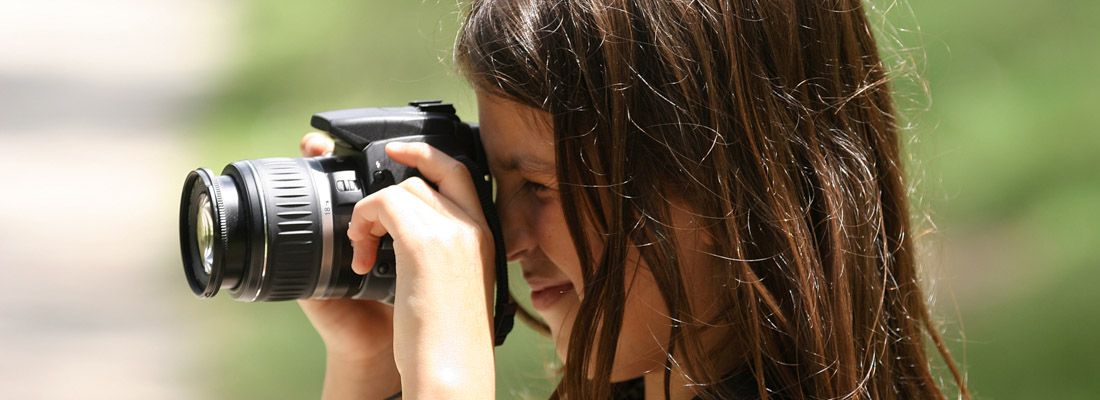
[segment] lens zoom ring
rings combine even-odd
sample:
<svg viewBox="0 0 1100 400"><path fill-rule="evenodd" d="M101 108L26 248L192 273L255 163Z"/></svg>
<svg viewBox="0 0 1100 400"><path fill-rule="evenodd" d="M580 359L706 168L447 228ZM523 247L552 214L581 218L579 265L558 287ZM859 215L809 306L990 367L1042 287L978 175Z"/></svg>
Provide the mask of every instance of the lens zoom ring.
<svg viewBox="0 0 1100 400"><path fill-rule="evenodd" d="M314 286L321 253L322 238L319 209L307 166L302 159L275 158L258 160L258 171L263 183L268 207L269 267L266 289L261 298L268 300L286 300L306 297Z"/></svg>

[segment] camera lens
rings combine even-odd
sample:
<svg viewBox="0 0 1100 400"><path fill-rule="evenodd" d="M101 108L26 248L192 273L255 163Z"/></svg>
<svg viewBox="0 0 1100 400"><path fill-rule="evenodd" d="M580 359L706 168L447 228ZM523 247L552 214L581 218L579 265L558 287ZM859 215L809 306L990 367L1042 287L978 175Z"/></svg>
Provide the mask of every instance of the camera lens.
<svg viewBox="0 0 1100 400"><path fill-rule="evenodd" d="M362 290L363 278L350 271L351 246L346 237L346 230L355 203L363 197L362 184L356 175L356 161L335 157L312 158L274 158L239 161L226 166L220 176L201 168L191 172L185 181L180 210L180 236L185 274L193 292L200 297L212 297L224 288L235 299L245 301L268 301L318 297L348 297Z"/></svg>
<svg viewBox="0 0 1100 400"><path fill-rule="evenodd" d="M208 275L212 272L213 258L213 240L214 240L212 208L209 197L206 193L201 193L198 202L198 219L195 224L196 242L198 248L198 252L201 256L201 260L204 272Z"/></svg>
<svg viewBox="0 0 1100 400"><path fill-rule="evenodd" d="M236 275L226 279L226 259L230 258L230 230L237 230L238 196L235 183L226 177L216 176L208 169L197 169L189 174L186 180L181 207L180 222L182 251L186 276L191 287L195 294L205 297L210 297L216 294L224 282L231 284L236 282ZM235 251L241 246L234 246Z"/></svg>

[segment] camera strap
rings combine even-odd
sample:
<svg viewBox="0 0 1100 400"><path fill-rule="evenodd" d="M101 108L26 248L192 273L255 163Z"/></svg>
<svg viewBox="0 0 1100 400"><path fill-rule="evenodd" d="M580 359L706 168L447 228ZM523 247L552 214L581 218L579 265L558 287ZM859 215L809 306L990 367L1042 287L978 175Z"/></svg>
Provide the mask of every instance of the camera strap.
<svg viewBox="0 0 1100 400"><path fill-rule="evenodd" d="M493 237L495 274L496 278L495 307L493 318L494 332L494 346L500 346L514 327L514 317L517 305L510 294L506 254L499 218L496 211L492 196L492 182L481 177L488 177L488 171L483 171L479 164L468 157L460 155L454 159L464 164L474 179L474 185L486 220Z"/></svg>

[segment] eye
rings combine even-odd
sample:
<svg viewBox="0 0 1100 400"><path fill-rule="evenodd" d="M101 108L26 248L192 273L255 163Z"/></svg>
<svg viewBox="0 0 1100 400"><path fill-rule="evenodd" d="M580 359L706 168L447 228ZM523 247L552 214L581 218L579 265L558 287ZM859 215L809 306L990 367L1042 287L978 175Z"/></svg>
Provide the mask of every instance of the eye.
<svg viewBox="0 0 1100 400"><path fill-rule="evenodd" d="M532 193L537 194L542 194L547 193L553 190L553 189L545 185L535 182L527 180L524 180L523 185L524 189Z"/></svg>

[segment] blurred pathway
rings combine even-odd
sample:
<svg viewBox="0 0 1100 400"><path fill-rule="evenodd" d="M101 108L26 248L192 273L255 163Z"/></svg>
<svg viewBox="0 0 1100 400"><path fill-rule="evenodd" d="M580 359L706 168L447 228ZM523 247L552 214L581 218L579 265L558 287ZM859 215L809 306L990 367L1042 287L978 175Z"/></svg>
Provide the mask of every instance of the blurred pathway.
<svg viewBox="0 0 1100 400"><path fill-rule="evenodd" d="M63 0L36 1L0 0L0 179L0 399L184 399L201 397L188 373L196 342L186 337L186 316L177 311L183 286L176 240L176 211L180 181L186 171L182 136L193 106L210 87L213 74L224 66L234 11L223 1Z"/></svg>

